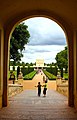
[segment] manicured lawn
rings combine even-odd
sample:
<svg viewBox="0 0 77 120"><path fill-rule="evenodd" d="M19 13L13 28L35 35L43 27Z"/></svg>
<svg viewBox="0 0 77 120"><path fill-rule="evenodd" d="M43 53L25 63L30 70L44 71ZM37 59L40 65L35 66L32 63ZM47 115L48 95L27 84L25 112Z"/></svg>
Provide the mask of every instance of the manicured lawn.
<svg viewBox="0 0 77 120"><path fill-rule="evenodd" d="M9 71L8 74L8 78L10 78L10 72L13 72L15 76L16 79L17 75L17 71Z"/></svg>
<svg viewBox="0 0 77 120"><path fill-rule="evenodd" d="M36 71L33 71L23 77L24 80L30 79L31 80L34 76L36 73ZM15 73L15 79L17 76L17 71L13 71L14 75ZM8 80L10 77L10 72L12 71L9 71L8 74Z"/></svg>
<svg viewBox="0 0 77 120"><path fill-rule="evenodd" d="M43 70L44 74L48 77L49 80L56 80L56 76L55 76L47 71L45 70Z"/></svg>
<svg viewBox="0 0 77 120"><path fill-rule="evenodd" d="M28 74L24 76L24 80L32 80L32 79L35 75L37 71L33 71Z"/></svg>
<svg viewBox="0 0 77 120"><path fill-rule="evenodd" d="M68 73L64 73L63 76L65 79L68 79Z"/></svg>

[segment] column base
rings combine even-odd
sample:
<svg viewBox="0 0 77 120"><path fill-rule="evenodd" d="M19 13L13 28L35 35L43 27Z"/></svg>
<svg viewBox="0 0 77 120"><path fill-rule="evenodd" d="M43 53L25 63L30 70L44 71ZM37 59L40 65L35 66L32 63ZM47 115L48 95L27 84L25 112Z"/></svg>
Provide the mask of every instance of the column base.
<svg viewBox="0 0 77 120"><path fill-rule="evenodd" d="M77 94L74 101L74 105L77 111Z"/></svg>
<svg viewBox="0 0 77 120"><path fill-rule="evenodd" d="M0 108L2 108L2 96L0 96Z"/></svg>

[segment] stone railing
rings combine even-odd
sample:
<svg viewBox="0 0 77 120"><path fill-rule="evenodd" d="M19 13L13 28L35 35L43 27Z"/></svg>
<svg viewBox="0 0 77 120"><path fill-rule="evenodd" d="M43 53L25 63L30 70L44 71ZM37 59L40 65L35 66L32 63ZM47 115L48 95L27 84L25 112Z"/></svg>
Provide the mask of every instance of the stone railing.
<svg viewBox="0 0 77 120"><path fill-rule="evenodd" d="M9 84L8 87L8 96L11 97L17 94L18 94L23 91L23 85L15 84Z"/></svg>
<svg viewBox="0 0 77 120"><path fill-rule="evenodd" d="M62 94L66 96L68 96L68 85L66 84L59 84L61 85L57 85L57 91Z"/></svg>
<svg viewBox="0 0 77 120"><path fill-rule="evenodd" d="M57 78L56 81L56 90L60 93L66 96L68 96L68 81L65 80L60 78Z"/></svg>

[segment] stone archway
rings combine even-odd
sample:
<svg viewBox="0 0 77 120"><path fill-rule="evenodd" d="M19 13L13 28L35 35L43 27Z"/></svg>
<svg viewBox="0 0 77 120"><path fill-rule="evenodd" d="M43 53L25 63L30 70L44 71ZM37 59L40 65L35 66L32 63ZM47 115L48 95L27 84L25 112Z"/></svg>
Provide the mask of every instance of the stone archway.
<svg viewBox="0 0 77 120"><path fill-rule="evenodd" d="M33 10L35 11L28 11L25 13L19 14L21 15L16 16L16 19L11 19L11 21L6 23L4 30L5 28L4 35L4 42L5 40L4 45L4 61L3 65L5 66L2 66L6 69L4 69L3 82L3 106L7 106L8 101L7 92L7 83L8 79L7 81L8 67L8 59L9 53L8 55L9 47L9 42L10 36L13 30L18 23L28 18L34 17L37 16L45 17L49 18L53 20L61 26L64 31L66 35L68 45L69 57L69 91L68 104L69 106L73 106L74 104L74 78L73 63L74 65L73 60L73 39L72 41L73 37L73 33L70 25L66 23L67 22L63 20L63 19L52 12L45 11L39 10L41 11L37 10Z"/></svg>

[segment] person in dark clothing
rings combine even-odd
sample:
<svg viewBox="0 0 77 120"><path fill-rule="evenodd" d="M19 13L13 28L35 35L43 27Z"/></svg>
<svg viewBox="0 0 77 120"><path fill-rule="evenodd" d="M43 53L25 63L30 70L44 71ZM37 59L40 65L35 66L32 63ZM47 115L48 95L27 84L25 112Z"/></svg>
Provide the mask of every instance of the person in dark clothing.
<svg viewBox="0 0 77 120"><path fill-rule="evenodd" d="M41 86L42 86L39 81L37 86L34 87L38 87L38 95L40 98L41 92Z"/></svg>

